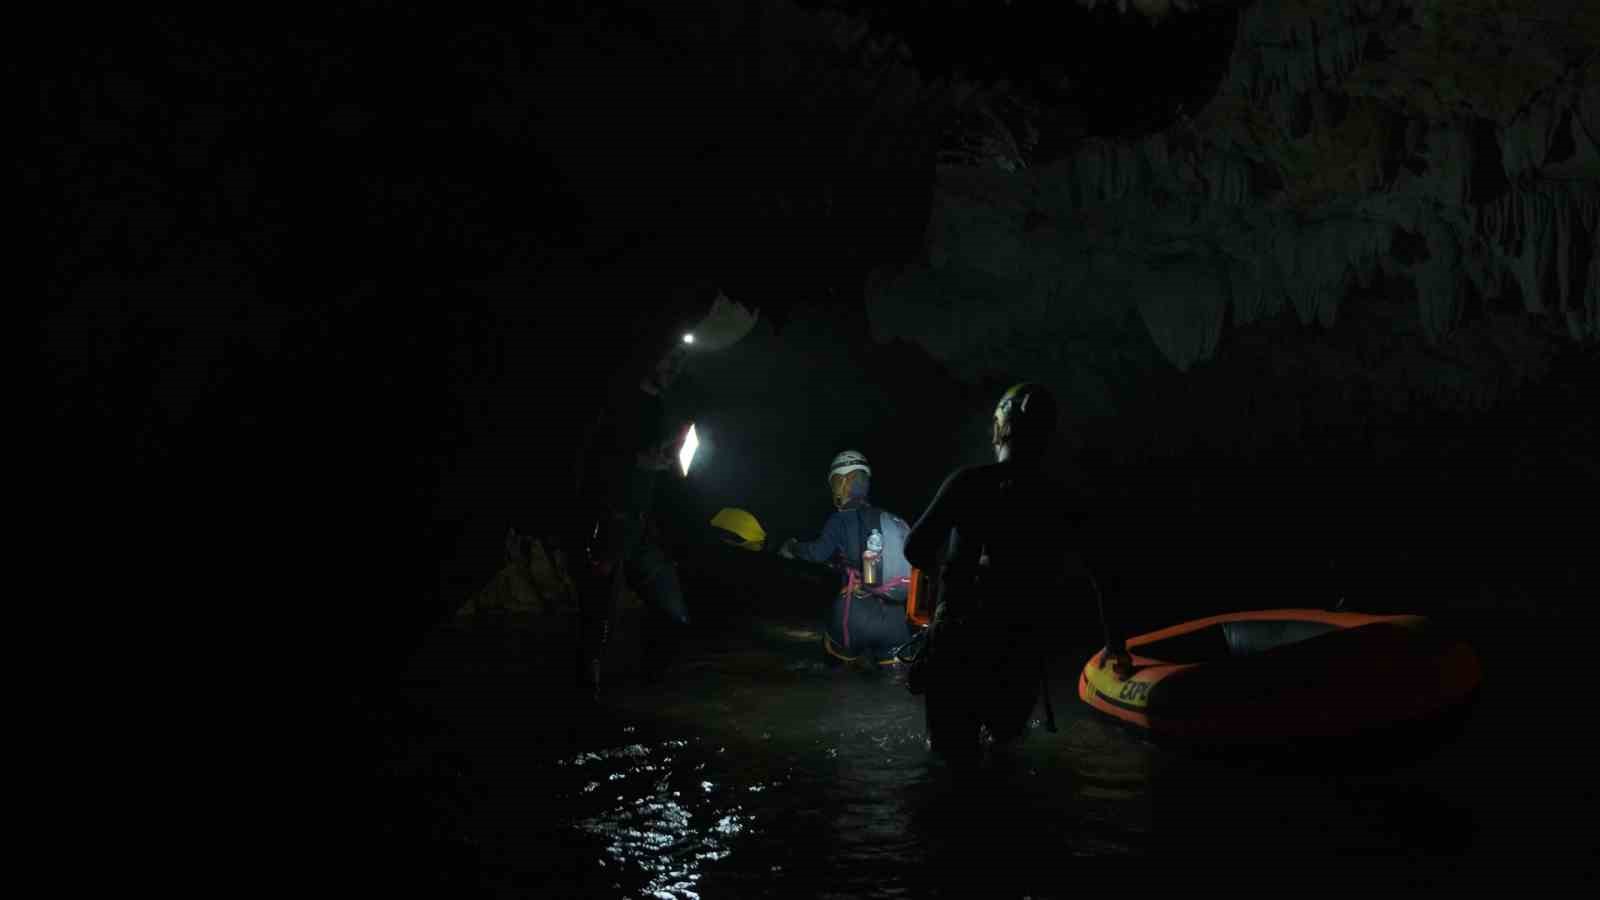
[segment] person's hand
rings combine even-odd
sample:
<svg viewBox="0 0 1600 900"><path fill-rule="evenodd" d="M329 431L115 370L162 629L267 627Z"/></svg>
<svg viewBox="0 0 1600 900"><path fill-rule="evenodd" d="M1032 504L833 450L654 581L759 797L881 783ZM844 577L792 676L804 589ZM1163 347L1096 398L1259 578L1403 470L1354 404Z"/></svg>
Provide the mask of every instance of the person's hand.
<svg viewBox="0 0 1600 900"><path fill-rule="evenodd" d="M1126 650L1118 651L1106 648L1102 669L1111 672L1116 679L1125 681L1133 676L1134 668L1131 657Z"/></svg>
<svg viewBox="0 0 1600 900"><path fill-rule="evenodd" d="M780 557L790 559L794 558L793 548L798 541L791 537L782 542L777 552Z"/></svg>

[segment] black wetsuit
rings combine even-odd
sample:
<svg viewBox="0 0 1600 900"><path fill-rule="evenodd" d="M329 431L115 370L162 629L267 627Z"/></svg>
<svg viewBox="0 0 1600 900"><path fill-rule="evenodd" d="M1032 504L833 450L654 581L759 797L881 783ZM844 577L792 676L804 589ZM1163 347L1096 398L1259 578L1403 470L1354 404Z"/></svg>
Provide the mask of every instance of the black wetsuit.
<svg viewBox="0 0 1600 900"><path fill-rule="evenodd" d="M590 426L581 456L580 493L588 506L645 517L651 512L657 472L637 467L637 455L655 448L667 437L664 404L659 394L650 394L636 384L615 384L609 389L605 407Z"/></svg>
<svg viewBox="0 0 1600 900"><path fill-rule="evenodd" d="M604 411L591 426L580 457L579 494L585 511L583 539L596 560L619 566L629 586L641 596L656 622L646 632L647 667L663 666L672 642L661 639L668 623L687 624L688 614L675 568L662 548L648 536L647 522L652 512L658 471L640 465L640 455L651 456L670 436L662 399L633 383L612 385ZM591 573L584 595L584 634L580 665L597 656L608 640L609 627L619 613L614 605L618 597L610 578L615 569Z"/></svg>
<svg viewBox="0 0 1600 900"><path fill-rule="evenodd" d="M941 572L939 602L929 636L929 672L926 696L929 736L937 752L967 761L979 750L979 726L987 726L997 741L1020 736L1036 701L1048 644L1098 618L1108 638L1118 633L1099 611L1083 557L1089 545L1087 506L1057 484L1038 466L1013 461L963 468L949 476L906 540L906 557L918 570Z"/></svg>

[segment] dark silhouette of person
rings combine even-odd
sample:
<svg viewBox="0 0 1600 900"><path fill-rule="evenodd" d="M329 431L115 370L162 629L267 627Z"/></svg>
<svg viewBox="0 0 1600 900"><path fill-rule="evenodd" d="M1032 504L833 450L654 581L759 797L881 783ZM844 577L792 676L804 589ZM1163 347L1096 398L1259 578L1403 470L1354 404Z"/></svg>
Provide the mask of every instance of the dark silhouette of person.
<svg viewBox="0 0 1600 900"><path fill-rule="evenodd" d="M984 729L997 744L1020 737L1038 697L1048 648L1066 626L1082 619L1071 606L1098 602L1098 592L1078 585L1091 584L1083 558L1089 551L1083 505L1051 477L1044 462L1057 422L1057 403L1044 385L1026 382L1008 389L995 408L992 435L996 463L960 468L948 477L907 538L905 553L912 565L925 572L939 572L938 601L927 636L924 691L930 748L954 764L965 767L981 760ZM1132 668L1120 632L1111 627L1102 604L1098 614L1113 667L1125 678Z"/></svg>
<svg viewBox="0 0 1600 900"><path fill-rule="evenodd" d="M756 314L718 292L707 313L702 306L682 329L667 325L645 349L642 363L625 369L611 382L596 418L591 422L579 449L576 484L585 534L579 535L587 562L580 599L581 615L577 674L580 685L598 697L602 673L602 660L626 587L635 590L647 611L642 663L647 677L661 677L690 618L675 564L651 522L658 474L675 468L688 423L667 421L663 397L681 374L691 354L717 351L739 341L755 326Z"/></svg>

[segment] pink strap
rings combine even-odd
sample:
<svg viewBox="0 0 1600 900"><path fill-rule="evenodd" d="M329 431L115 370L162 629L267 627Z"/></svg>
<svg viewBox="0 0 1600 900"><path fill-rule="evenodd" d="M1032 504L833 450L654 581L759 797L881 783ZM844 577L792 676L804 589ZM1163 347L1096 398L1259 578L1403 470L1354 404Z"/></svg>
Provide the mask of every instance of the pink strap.
<svg viewBox="0 0 1600 900"><path fill-rule="evenodd" d="M849 649L851 645L849 626L851 606L854 591L850 591L845 596L845 604L843 618L842 631L845 648Z"/></svg>
<svg viewBox="0 0 1600 900"><path fill-rule="evenodd" d="M845 603L842 628L842 634L845 648L849 649L851 645L849 629L851 606L854 594L862 585L860 570L846 567L847 581L842 590ZM873 593L878 593L900 586L909 585L911 578L907 576L903 576L877 586Z"/></svg>

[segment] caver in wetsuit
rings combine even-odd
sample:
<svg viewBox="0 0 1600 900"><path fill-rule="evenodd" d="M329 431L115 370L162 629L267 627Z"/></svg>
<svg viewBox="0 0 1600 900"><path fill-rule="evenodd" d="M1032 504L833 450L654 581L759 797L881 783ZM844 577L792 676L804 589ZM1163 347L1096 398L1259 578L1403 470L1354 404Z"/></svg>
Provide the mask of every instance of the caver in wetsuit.
<svg viewBox="0 0 1600 900"><path fill-rule="evenodd" d="M680 333L666 325L647 343L639 368L628 367L609 387L598 417L591 423L578 457L577 490L585 532L579 539L588 556L578 657L580 681L598 693L601 657L626 584L640 595L652 617L645 630L646 674L659 675L664 668L681 626L688 625L689 618L675 566L649 528L658 473L671 469L684 432L679 423L667 424L662 396L681 373L690 353L715 352L743 339L756 325L756 314L717 291L708 310L701 306L704 296L692 290L666 304L660 320L671 323L687 307L699 311L690 331Z"/></svg>
<svg viewBox="0 0 1600 900"><path fill-rule="evenodd" d="M583 597L583 634L580 644L580 679L592 689L599 689L600 659L616 617L624 583L633 589L645 604L649 618L645 630L646 669L651 672L664 666L677 629L690 621L674 564L649 530L657 474L671 467L678 434L666 421L661 393L671 383L682 363L681 354L669 355L654 372L635 384L616 384L609 390L606 405L591 427L581 458L580 497L587 511L585 539L591 564Z"/></svg>
<svg viewBox="0 0 1600 900"><path fill-rule="evenodd" d="M930 743L935 751L959 763L973 762L980 751L980 726L986 726L996 742L1020 737L1039 694L1047 642L1066 624L1083 619L1070 605L1097 603L1080 559L1086 538L1082 505L1051 479L1042 462L1057 417L1053 399L1043 386L1025 383L1008 390L996 408L993 437L998 462L960 469L949 476L906 540L906 557L918 569L941 572L941 587L926 650L926 709ZM1107 643L1122 654L1120 635L1107 626Z"/></svg>
<svg viewBox="0 0 1600 900"><path fill-rule="evenodd" d="M878 664L894 664L894 650L910 638L904 606L910 574L886 572L881 584L870 588L863 584L862 561L870 532L876 527L882 535L890 531L884 526L887 518L904 525L885 511L874 508L869 502L871 467L864 455L852 449L838 453L830 463L829 482L835 509L824 524L821 535L815 540L802 542L791 539L784 543L779 554L816 563L830 563L843 572L845 581L834 598L824 633L823 648L831 657L851 663L864 658Z"/></svg>

